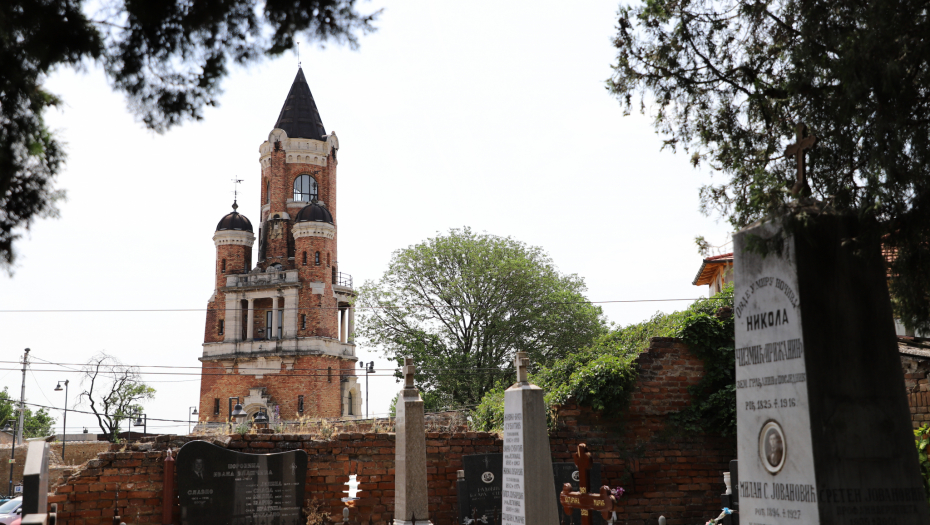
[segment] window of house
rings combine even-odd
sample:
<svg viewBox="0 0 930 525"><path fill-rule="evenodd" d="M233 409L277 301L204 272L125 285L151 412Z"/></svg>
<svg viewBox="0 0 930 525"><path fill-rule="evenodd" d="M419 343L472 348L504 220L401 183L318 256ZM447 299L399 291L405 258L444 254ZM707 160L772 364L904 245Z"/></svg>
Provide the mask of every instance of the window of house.
<svg viewBox="0 0 930 525"><path fill-rule="evenodd" d="M307 253L304 251L302 254L302 263L305 267L307 264Z"/></svg>
<svg viewBox="0 0 930 525"><path fill-rule="evenodd" d="M318 266L321 264L320 253L318 250L316 253L315 251L315 265Z"/></svg>
<svg viewBox="0 0 930 525"><path fill-rule="evenodd" d="M218 333L219 335L223 335L224 333L224 320L220 318L218 328Z"/></svg>
<svg viewBox="0 0 930 525"><path fill-rule="evenodd" d="M225 273L226 271L226 261L224 258L221 262L221 273Z"/></svg>
<svg viewBox="0 0 930 525"><path fill-rule="evenodd" d="M294 193L293 200L301 202L309 202L318 198L318 186L316 180L309 175L304 174L297 177L294 182Z"/></svg>
<svg viewBox="0 0 930 525"><path fill-rule="evenodd" d="M301 314L301 329L306 329L306 314Z"/></svg>
<svg viewBox="0 0 930 525"><path fill-rule="evenodd" d="M304 395L298 395L298 404L297 409L298 413L303 413L304 409Z"/></svg>
<svg viewBox="0 0 930 525"><path fill-rule="evenodd" d="M214 401L213 414L215 415L219 415L220 413L220 399L215 397Z"/></svg>

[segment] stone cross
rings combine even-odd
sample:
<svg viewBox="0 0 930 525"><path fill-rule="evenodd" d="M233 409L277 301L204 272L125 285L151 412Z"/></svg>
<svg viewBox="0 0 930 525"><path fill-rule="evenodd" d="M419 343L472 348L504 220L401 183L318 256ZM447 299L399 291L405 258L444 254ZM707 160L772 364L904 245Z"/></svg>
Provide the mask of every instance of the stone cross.
<svg viewBox="0 0 930 525"><path fill-rule="evenodd" d="M403 369L405 380L404 388L414 388L414 375L416 369L412 358L405 358L405 365Z"/></svg>
<svg viewBox="0 0 930 525"><path fill-rule="evenodd" d="M527 364L529 364L529 360L525 352L517 352L515 359L515 365L517 378L517 382L521 383L528 382Z"/></svg>
<svg viewBox="0 0 930 525"><path fill-rule="evenodd" d="M563 484L563 489L560 495L560 502L566 515L570 516L573 509L580 509L582 525L592 525L592 518L589 511L593 510L601 512L604 519L608 519L610 512L614 510L614 499L608 486L602 486L597 494L590 493L590 470L593 465L591 454L587 449L586 444L579 444L577 450L573 457L579 473L579 492L572 492L570 483Z"/></svg>
<svg viewBox="0 0 930 525"><path fill-rule="evenodd" d="M802 191L806 184L805 159L805 150L810 149L817 143L817 137L813 136L803 137L808 128L805 124L799 123L796 127L796 142L787 146L784 153L786 157L791 156L795 156L797 161L797 180L791 191L793 196L797 196Z"/></svg>

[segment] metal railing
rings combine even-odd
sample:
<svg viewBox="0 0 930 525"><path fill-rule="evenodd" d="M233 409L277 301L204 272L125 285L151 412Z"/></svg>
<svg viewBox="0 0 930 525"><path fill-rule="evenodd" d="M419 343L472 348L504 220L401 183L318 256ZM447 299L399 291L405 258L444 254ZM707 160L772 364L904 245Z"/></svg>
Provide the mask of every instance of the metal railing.
<svg viewBox="0 0 930 525"><path fill-rule="evenodd" d="M345 273L339 272L334 272L334 284L338 286L349 287L347 288L353 289L353 279L351 275Z"/></svg>

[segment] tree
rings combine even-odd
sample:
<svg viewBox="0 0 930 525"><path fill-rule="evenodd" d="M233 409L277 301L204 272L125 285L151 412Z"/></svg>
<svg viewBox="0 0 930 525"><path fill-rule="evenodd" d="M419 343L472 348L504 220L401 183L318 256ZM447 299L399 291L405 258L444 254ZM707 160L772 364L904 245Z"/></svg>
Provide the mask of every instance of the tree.
<svg viewBox="0 0 930 525"><path fill-rule="evenodd" d="M41 408L34 413L28 406L25 409L23 429L24 438L41 437L52 435L52 428L56 420L47 412L45 408ZM8 421L15 428L18 423L18 411L19 401L12 398L5 386L3 390L0 394L0 427L5 426Z"/></svg>
<svg viewBox="0 0 930 525"><path fill-rule="evenodd" d="M417 381L432 410L476 405L495 382L512 373L513 352L526 351L534 364L543 364L585 346L606 330L600 308L589 303L584 296L585 286L580 276L560 274L547 254L537 247L528 246L511 238L475 233L464 227L394 253L385 273L378 282L368 281L361 287L358 304L360 308L359 335L371 345L380 347L386 355L402 363L404 357L414 358L417 366Z"/></svg>
<svg viewBox="0 0 930 525"><path fill-rule="evenodd" d="M930 120L930 23L925 2L911 0L830 2L826 0L648 0L636 7L621 7L615 42L619 54L608 88L620 99L627 112L653 105L654 128L666 138L665 147L689 151L694 165L706 163L727 177L726 182L704 186L700 191L702 211L724 214L737 229L771 213L778 213L793 197L789 190L796 182L794 161L784 155L785 146L795 140L795 125L804 122L820 142L808 155L810 184L800 190L840 212L858 215L867 226L861 233L863 240L880 242L895 256L890 263L891 289L899 315L911 326L930 328L930 142L927 131Z"/></svg>
<svg viewBox="0 0 930 525"><path fill-rule="evenodd" d="M155 389L142 382L138 368L122 364L117 358L102 352L95 356L83 367L82 388L79 399L87 404L98 420L99 427L103 433L109 435L114 442L118 439L121 423L132 418L134 414L142 410L141 402L154 398Z"/></svg>
<svg viewBox="0 0 930 525"><path fill-rule="evenodd" d="M52 185L65 159L64 149L44 123L43 112L61 101L42 87L43 78L60 66L82 68L90 59L102 64L115 89L125 93L130 110L149 128L160 133L187 119L201 120L203 107L216 105L222 79L228 74L228 63L248 64L292 49L297 33L321 44L331 40L357 47L357 34L369 32L378 13L362 15L355 8L355 0L268 0L260 4L250 0L208 1L154 0L103 3L91 15L86 0L7 0L0 3L0 266L9 269L14 259L13 243L19 236L14 229L28 226L35 217L56 216L55 202L64 195Z"/></svg>

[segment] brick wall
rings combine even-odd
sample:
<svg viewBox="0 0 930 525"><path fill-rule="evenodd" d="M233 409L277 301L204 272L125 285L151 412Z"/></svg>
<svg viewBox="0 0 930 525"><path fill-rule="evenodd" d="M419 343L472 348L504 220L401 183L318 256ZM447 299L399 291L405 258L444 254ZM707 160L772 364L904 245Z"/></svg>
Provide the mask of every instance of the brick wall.
<svg viewBox="0 0 930 525"><path fill-rule="evenodd" d="M67 466L80 465L89 460L95 459L98 453L108 450L109 443L96 441L84 441L82 442L69 442L65 448L66 456L64 462L61 457L62 444L58 442L50 443L50 471L56 474L51 477L52 486L56 486L59 481L57 475L67 470ZM10 477L10 466L9 462L11 453L10 445L0 446L0 494L7 494ZM28 444L16 446L13 468L13 481L14 485L22 484L22 476Z"/></svg>
<svg viewBox="0 0 930 525"><path fill-rule="evenodd" d="M597 461L603 464L603 482L611 486L622 486L628 491L621 499L619 517L628 525L655 524L660 514L667 516L669 525L702 523L719 512L723 473L736 454L734 440L696 434L681 435L666 425L669 415L691 402L686 389L698 380L703 370L701 362L692 356L679 340L654 338L648 351L638 358L639 376L628 411L599 413L570 403L557 409L558 428L549 434L553 461L571 461L570 456L579 443L587 443ZM394 433L341 433L326 441L317 436L288 434L227 436L215 440L219 445L243 452L263 453L302 449L309 454L306 497L317 499L336 521L341 521L343 491L349 475L357 472L361 499L352 515L353 523L384 523L393 516L394 494ZM157 523L160 516L161 473L164 451L131 450L104 454L81 470L74 473L49 501L60 503L59 511L69 525L94 525L108 520L113 514L116 489L120 490L120 513L126 523ZM472 432L426 432L430 519L437 525L453 525L457 515L455 482L457 470L462 469L462 455L502 452L502 440L495 434ZM155 448L163 448L170 443L156 443ZM133 445L138 449L152 444Z"/></svg>
<svg viewBox="0 0 930 525"><path fill-rule="evenodd" d="M908 396L908 401L913 428L918 428L923 425L930 423L930 360L901 354L901 360L905 378L905 389Z"/></svg>

